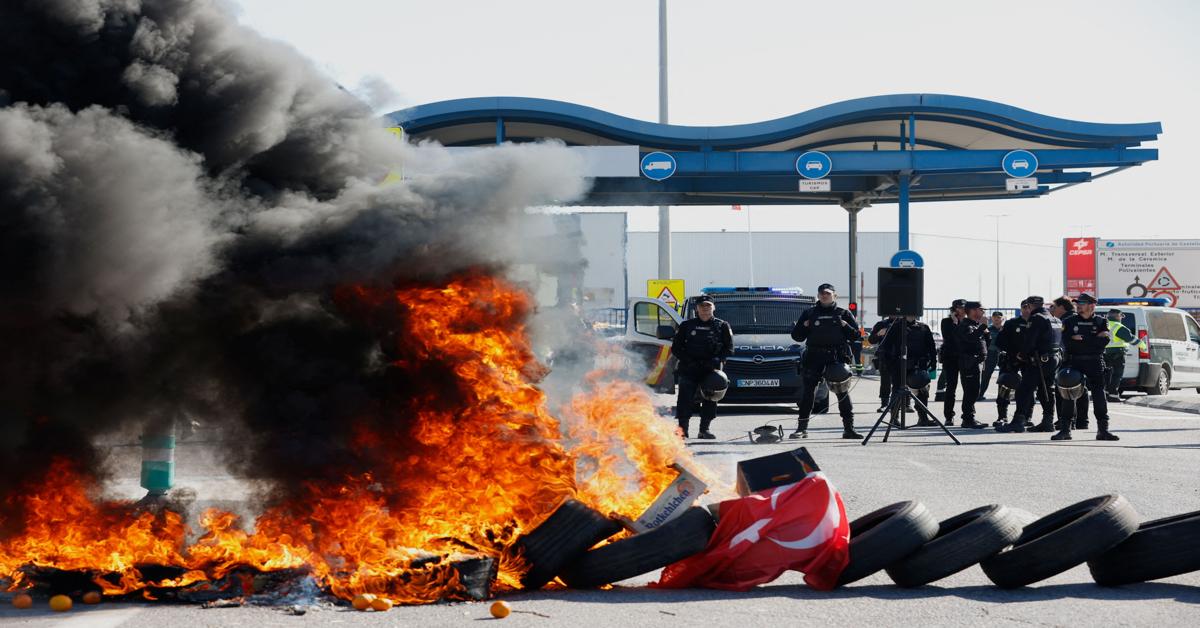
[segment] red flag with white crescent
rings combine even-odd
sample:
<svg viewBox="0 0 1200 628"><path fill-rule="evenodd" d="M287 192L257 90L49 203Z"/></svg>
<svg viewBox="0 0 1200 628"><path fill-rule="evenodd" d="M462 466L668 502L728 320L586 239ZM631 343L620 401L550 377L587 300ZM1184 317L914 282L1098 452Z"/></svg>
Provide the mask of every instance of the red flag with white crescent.
<svg viewBox="0 0 1200 628"><path fill-rule="evenodd" d="M742 591L773 580L789 569L803 572L809 586L821 590L832 590L849 560L849 527L843 502L835 488L821 472L813 472L798 482L754 493L742 498L720 503L718 525L705 551L666 567L659 582L650 585L659 588L685 588L698 587Z"/></svg>

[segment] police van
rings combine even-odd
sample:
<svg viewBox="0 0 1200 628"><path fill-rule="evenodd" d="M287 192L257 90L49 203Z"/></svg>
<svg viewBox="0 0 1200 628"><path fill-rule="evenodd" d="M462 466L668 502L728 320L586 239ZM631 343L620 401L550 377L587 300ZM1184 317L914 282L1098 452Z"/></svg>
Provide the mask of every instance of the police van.
<svg viewBox="0 0 1200 628"><path fill-rule="evenodd" d="M715 315L729 323L733 332L734 353L725 363L725 371L730 381L730 387L722 402L726 404L798 403L802 385L797 365L804 352L804 345L793 340L790 334L797 319L817 301L796 288L742 287L706 287L700 293L712 298L716 306ZM674 393L674 360L670 355L671 337L681 321L695 316L696 295L685 300L682 316L659 299L637 298L631 300L627 315L626 344L645 357L649 371L646 382L659 392ZM813 412L822 413L828 411L828 390L822 381L816 395Z"/></svg>
<svg viewBox="0 0 1200 628"><path fill-rule="evenodd" d="M1138 341L1125 347L1126 356L1122 382L1122 391L1140 390L1152 395L1164 395L1173 389L1195 388L1200 392L1200 324L1184 310L1167 306L1168 300L1159 298L1129 299L1103 299L1098 299L1097 314L1104 316L1112 307L1121 310L1121 323L1135 333Z"/></svg>

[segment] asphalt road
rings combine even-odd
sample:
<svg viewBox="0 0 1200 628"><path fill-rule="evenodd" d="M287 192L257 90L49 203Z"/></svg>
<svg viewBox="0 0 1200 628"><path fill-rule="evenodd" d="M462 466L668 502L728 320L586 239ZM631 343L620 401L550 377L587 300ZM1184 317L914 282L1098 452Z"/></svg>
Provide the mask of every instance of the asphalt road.
<svg viewBox="0 0 1200 628"><path fill-rule="evenodd" d="M1112 408L1112 425L1121 442L1096 442L1093 429L1070 442L1050 442L1047 434L1002 435L991 431L954 430L964 444L956 446L935 427L895 431L887 444L876 439L867 446L840 439L840 423L834 414L814 418L808 439L775 445L750 445L745 432L770 420L794 425L793 411L785 406L724 409L713 428L719 440L693 442L698 459L732 483L736 461L805 445L840 490L851 518L896 501L919 498L941 519L986 503L1002 503L1040 515L1092 496L1114 492L1125 495L1145 520L1200 509L1200 416L1124 404ZM789 625L958 626L974 623L993 625L1125 625L1152 626L1197 625L1200 614L1200 572L1147 584L1102 589L1092 583L1085 566L1014 592L994 588L977 566L916 591L896 588L882 572L832 593L806 589L799 574L791 574L747 594L705 590L657 591L643 586L658 576L650 573L606 591L545 591L507 596L517 613L504 620L508 625L549 626L736 625L743 628ZM88 627L375 625L461 626L491 620L486 602L395 608L387 613L360 613L319 603L300 617L276 607L205 609L189 606L109 604L61 615L42 610L16 611L5 605L0 611L0 625ZM180 446L180 481L197 487L203 501L219 491L223 500L238 501L236 481L212 473L198 444ZM860 432L876 418L876 382L864 378L853 391ZM993 403L980 403L979 420L989 423L996 417ZM123 492L136 493L136 478L128 475L117 487ZM123 473L136 473L136 464L125 464Z"/></svg>

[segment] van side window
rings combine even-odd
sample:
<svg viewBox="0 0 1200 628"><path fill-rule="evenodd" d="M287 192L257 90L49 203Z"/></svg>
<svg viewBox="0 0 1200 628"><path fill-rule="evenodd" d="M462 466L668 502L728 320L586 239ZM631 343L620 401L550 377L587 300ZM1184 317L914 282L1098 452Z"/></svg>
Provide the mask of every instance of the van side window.
<svg viewBox="0 0 1200 628"><path fill-rule="evenodd" d="M1184 341L1188 340L1183 318L1178 312L1148 310L1147 315L1151 336L1158 339Z"/></svg>
<svg viewBox="0 0 1200 628"><path fill-rule="evenodd" d="M1200 325L1190 316L1185 316L1184 318L1186 323L1189 336L1191 341L1196 342L1200 342Z"/></svg>
<svg viewBox="0 0 1200 628"><path fill-rule="evenodd" d="M656 332L658 326L666 325L674 327L675 323L671 318L661 307L651 303L640 302L635 305L634 311L635 319L635 331L640 334L651 336L655 336Z"/></svg>

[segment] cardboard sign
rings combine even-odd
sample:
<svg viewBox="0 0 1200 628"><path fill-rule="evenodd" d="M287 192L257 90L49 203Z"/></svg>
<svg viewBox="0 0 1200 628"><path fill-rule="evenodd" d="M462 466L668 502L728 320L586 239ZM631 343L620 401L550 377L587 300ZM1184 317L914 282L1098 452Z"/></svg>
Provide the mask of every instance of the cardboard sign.
<svg viewBox="0 0 1200 628"><path fill-rule="evenodd" d="M694 475L678 465L673 465L679 474L675 480L665 488L660 495L637 520L632 522L632 529L638 533L652 530L681 515L707 490L707 485Z"/></svg>

